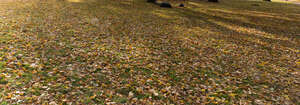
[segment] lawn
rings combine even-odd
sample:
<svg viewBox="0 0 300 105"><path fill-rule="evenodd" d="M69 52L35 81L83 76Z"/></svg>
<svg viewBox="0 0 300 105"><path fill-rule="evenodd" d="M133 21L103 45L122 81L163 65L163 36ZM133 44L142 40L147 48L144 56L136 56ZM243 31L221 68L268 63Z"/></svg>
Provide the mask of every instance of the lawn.
<svg viewBox="0 0 300 105"><path fill-rule="evenodd" d="M237 0L220 0L220 3L212 3L196 0L185 2L185 8L177 7L170 9L148 3L144 0L19 0L15 1L5 0L0 0L0 104L6 105L17 104L131 104L192 104L257 104L261 105L270 104L284 105L299 104L300 91L299 87L300 79L299 69L300 65L300 5L287 3Z"/></svg>

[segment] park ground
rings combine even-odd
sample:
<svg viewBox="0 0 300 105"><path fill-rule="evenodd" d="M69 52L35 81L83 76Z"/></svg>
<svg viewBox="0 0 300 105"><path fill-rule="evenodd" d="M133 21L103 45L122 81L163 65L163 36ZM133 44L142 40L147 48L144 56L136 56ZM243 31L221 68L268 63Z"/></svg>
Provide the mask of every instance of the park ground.
<svg viewBox="0 0 300 105"><path fill-rule="evenodd" d="M237 0L220 0L220 3L212 3L197 0L185 2L185 8L161 8L156 5L144 2L147 0L0 0L0 105L23 104L60 104L134 104L192 104L253 104L266 105L270 104L285 105L299 105L300 91L299 87L300 81L300 57L299 53L300 45L300 6L292 3Z"/></svg>

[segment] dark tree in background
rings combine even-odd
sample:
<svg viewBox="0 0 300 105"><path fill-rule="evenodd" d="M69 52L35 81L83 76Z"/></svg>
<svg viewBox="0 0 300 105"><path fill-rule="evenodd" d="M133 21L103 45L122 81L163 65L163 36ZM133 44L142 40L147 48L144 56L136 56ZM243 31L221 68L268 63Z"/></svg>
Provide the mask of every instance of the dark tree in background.
<svg viewBox="0 0 300 105"><path fill-rule="evenodd" d="M208 2L218 2L218 0L208 0Z"/></svg>
<svg viewBox="0 0 300 105"><path fill-rule="evenodd" d="M152 3L156 3L157 0L147 0L147 2Z"/></svg>
<svg viewBox="0 0 300 105"><path fill-rule="evenodd" d="M160 7L171 8L172 8L171 4L167 2L164 2L160 4Z"/></svg>

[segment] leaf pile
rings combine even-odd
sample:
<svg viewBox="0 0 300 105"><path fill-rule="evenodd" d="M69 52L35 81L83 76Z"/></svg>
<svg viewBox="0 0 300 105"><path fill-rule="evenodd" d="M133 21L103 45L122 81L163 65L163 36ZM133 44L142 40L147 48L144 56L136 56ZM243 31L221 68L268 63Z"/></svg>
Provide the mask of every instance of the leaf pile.
<svg viewBox="0 0 300 105"><path fill-rule="evenodd" d="M186 8L163 9L151 4L145 3L145 0L34 0L30 1L0 2L0 100L1 104L121 104L125 103L130 104L134 103L139 104L262 104L299 104L300 62L299 47L300 23L299 13L300 7L292 4L272 3L249 1L227 0L218 4L199 1L186 2ZM259 7L250 5L257 2Z"/></svg>

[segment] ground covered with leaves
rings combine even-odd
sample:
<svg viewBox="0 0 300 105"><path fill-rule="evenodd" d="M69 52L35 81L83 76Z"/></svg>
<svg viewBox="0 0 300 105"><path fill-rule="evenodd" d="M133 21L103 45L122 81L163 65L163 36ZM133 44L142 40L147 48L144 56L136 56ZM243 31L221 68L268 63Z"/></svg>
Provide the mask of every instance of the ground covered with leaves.
<svg viewBox="0 0 300 105"><path fill-rule="evenodd" d="M300 91L299 87L300 81L300 57L299 53L300 43L300 5L271 2L235 0L223 0L219 3L211 3L204 1L195 1L185 2L186 7L167 9L144 2L147 0L34 0L18 1L0 0L0 104L125 104L248 104L275 104L279 105L288 104L299 104Z"/></svg>

